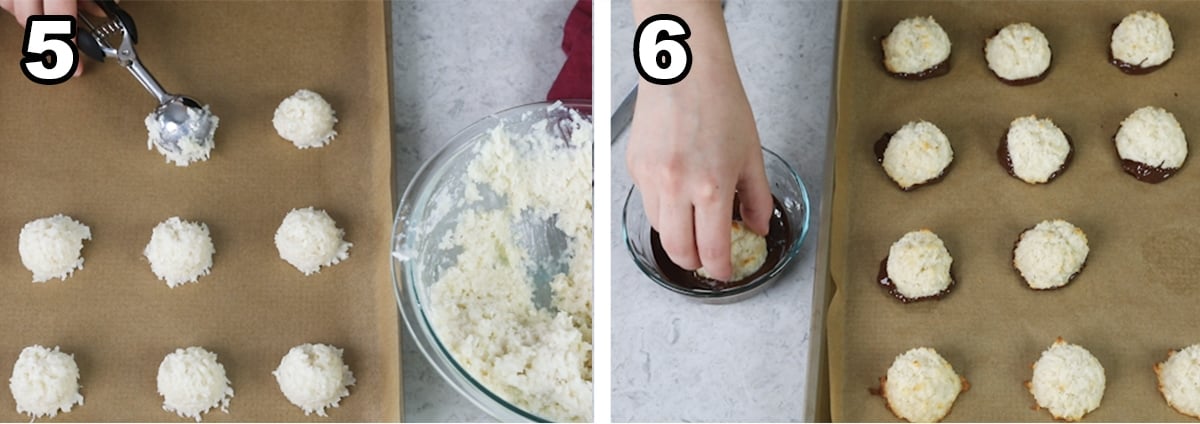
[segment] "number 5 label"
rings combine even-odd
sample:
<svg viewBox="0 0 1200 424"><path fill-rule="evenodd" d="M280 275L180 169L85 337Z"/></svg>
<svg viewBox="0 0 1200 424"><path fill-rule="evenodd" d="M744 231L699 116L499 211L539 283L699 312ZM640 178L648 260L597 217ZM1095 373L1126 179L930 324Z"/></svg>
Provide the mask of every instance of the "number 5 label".
<svg viewBox="0 0 1200 424"><path fill-rule="evenodd" d="M667 14L659 14L650 17L642 22L636 30L634 42L634 63L641 77L654 84L667 85L682 81L690 71L692 63L692 51L685 41L691 34L690 28L680 17Z"/></svg>
<svg viewBox="0 0 1200 424"><path fill-rule="evenodd" d="M26 30L22 50L24 57L21 61L21 70L31 81L46 85L58 84L66 81L76 72L79 60L78 52L72 40L76 32L76 22L74 17L62 15L29 16L26 25Z"/></svg>

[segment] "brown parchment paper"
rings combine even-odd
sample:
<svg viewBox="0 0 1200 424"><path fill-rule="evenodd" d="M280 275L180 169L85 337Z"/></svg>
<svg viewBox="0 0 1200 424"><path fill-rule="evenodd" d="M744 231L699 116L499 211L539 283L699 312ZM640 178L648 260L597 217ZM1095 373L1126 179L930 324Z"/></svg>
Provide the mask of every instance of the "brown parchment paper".
<svg viewBox="0 0 1200 424"><path fill-rule="evenodd" d="M21 31L9 15L0 16L0 50L10 61L0 68L0 374L6 381L21 349L28 345L59 346L76 357L85 403L53 421L192 421L163 410L156 389L157 368L164 356L179 347L198 345L217 353L235 390L228 414L217 411L203 415L204 421L397 421L401 412L397 310L390 281L391 155L384 4L376 2L121 2L140 28L139 56L168 91L188 94L210 105L220 119L212 159L182 169L166 163L159 153L146 150L144 117L157 103L116 62L88 63L84 77L55 87L31 84L19 71ZM329 418L307 416L283 397L271 373L291 347L308 342L341 346L357 381L339 407L328 409ZM94 240L84 242L85 267L66 280L34 285L18 257L18 235L24 222L60 212L90 225ZM153 275L142 253L155 224L173 216L208 223L216 249L212 273L193 283L170 289ZM279 258L272 235L288 210L310 206L327 209L353 244L348 260L307 277ZM300 151L276 134L271 122L277 103L302 87L321 93L337 111L339 134L330 146ZM7 388L0 391L0 421L23 421Z"/></svg>
<svg viewBox="0 0 1200 424"><path fill-rule="evenodd" d="M1050 413L1033 409L1035 402L1023 384L1032 376L1030 366L1059 335L1090 350L1106 369L1107 387L1101 407L1084 418L1089 421L1188 421L1168 406L1159 393L1152 365L1165 359L1169 349L1200 343L1200 213L1200 173L1194 154L1175 177L1157 186L1136 181L1122 171L1111 139L1123 118L1141 106L1157 105L1175 114L1195 148L1200 132L1200 78L1200 10L1194 2L851 2L843 4L837 81L836 170L832 224L831 275L837 291L828 316L832 419L843 421L893 421L883 399L868 393L898 354L917 346L935 347L970 383L970 390L959 397L947 421L1049 421ZM901 305L874 282L890 245L909 230L930 228L942 237L954 258L953 273L959 283L945 300ZM1091 249L1085 269L1067 288L1034 293L1011 267L1011 250L1020 232L1043 219L1066 218L1086 231ZM948 135L956 156L944 181L907 193L899 191L876 162L871 145L883 134L919 118L934 122ZM1011 119L1028 114L1050 117L1073 139L1076 150L1070 169L1048 185L1034 187L1009 176L998 162L995 151ZM899 19L932 14L954 42L949 75L921 82L898 80L884 73L879 41ZM1150 75L1128 76L1106 62L1111 25L1137 9L1157 10L1168 20L1176 43L1176 55L1165 67ZM1000 83L987 68L982 50L984 39L1006 24L1028 20L1047 35L1054 55L1048 78L1032 86L1013 87Z"/></svg>

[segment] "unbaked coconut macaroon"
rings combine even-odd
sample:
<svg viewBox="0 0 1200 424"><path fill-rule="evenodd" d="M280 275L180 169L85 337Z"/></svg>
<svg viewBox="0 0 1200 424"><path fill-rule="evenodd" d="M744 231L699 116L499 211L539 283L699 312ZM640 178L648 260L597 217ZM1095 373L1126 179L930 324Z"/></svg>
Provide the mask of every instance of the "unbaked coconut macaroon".
<svg viewBox="0 0 1200 424"><path fill-rule="evenodd" d="M1188 148L1186 138L1182 128L1174 115L1161 108L1150 106L1146 106L1135 111L1123 120L1119 129L1114 138L1115 145L1125 171L1140 181L1151 183L1159 183L1174 175L1182 166L1188 154Z"/></svg>
<svg viewBox="0 0 1200 424"><path fill-rule="evenodd" d="M306 275L316 272L323 266L331 266L349 257L348 251L352 245L344 240L344 231L336 226L336 222L324 211L309 207L301 209L294 209L286 215L275 235L274 241L279 253L280 257Z"/></svg>
<svg viewBox="0 0 1200 424"><path fill-rule="evenodd" d="M903 303L941 297L947 294L955 283L951 273L953 259L941 239L930 230L923 229L918 231L909 232L891 246L889 254L883 261L878 278L879 283L889 290L891 294Z"/></svg>
<svg viewBox="0 0 1200 424"><path fill-rule="evenodd" d="M89 227L67 216L59 214L50 217L42 218L26 223L20 232L18 249L23 265L33 273L33 282L38 283L54 278L64 280L76 270L83 267L84 261L82 254L83 240L90 240L92 236Z"/></svg>
<svg viewBox="0 0 1200 424"><path fill-rule="evenodd" d="M195 346L176 350L166 356L160 364L156 380L158 393L163 396L163 410L177 413L180 417L191 418L201 422L201 414L216 408L227 413L230 400L235 394L226 375L224 366L217 361L217 355L203 348Z"/></svg>
<svg viewBox="0 0 1200 424"><path fill-rule="evenodd" d="M1047 183L1062 174L1069 165L1073 155L1073 147L1069 137L1048 118L1041 118L1031 115L1013 120L998 150L998 159L1009 174L1029 184L1038 184Z"/></svg>
<svg viewBox="0 0 1200 424"><path fill-rule="evenodd" d="M1084 267L1089 251L1088 241L1085 233L1079 228L1064 220L1046 220L1021 233L1015 245L1013 253L1013 265L1024 279L1029 287L1036 290L1056 289L1067 285Z"/></svg>
<svg viewBox="0 0 1200 424"><path fill-rule="evenodd" d="M764 264L767 254L766 238L751 231L742 221L733 221L731 227L731 245L732 275L730 281L739 281L757 272ZM703 268L697 269L697 274L705 278L712 278Z"/></svg>
<svg viewBox="0 0 1200 424"><path fill-rule="evenodd" d="M75 405L83 405L84 399L79 390L79 369L72 355L61 352L57 346L51 350L37 344L23 349L13 367L13 371L9 386L18 412L30 415L34 419L41 417L54 417L60 412L70 412Z"/></svg>
<svg viewBox="0 0 1200 424"><path fill-rule="evenodd" d="M186 221L178 217L172 217L158 224L152 231L151 239L144 250L144 256L148 259L152 271L158 279L163 280L171 288L187 283L198 281L199 277L208 274L213 264L215 249L206 224Z"/></svg>
<svg viewBox="0 0 1200 424"><path fill-rule="evenodd" d="M1168 24L1162 16L1155 12L1142 10L1130 14L1123 18L1119 24L1115 25L1111 36L1110 49L1110 62L1124 72L1130 74L1142 74L1151 72L1162 66L1171 59L1174 49L1173 38Z"/></svg>
<svg viewBox="0 0 1200 424"><path fill-rule="evenodd" d="M325 408L339 406L340 400L350 395L348 387L355 384L355 379L349 368L342 360L343 350L329 345L321 344L304 344L292 348L282 359L278 367L273 373L282 392L289 401L303 410L308 415L315 412L318 416L326 416Z"/></svg>
<svg viewBox="0 0 1200 424"><path fill-rule="evenodd" d="M1180 413L1191 417L1200 418L1200 344L1189 346L1182 350L1169 352L1167 360L1154 366L1154 371L1158 378L1158 386L1161 393L1169 405Z"/></svg>
<svg viewBox="0 0 1200 424"><path fill-rule="evenodd" d="M1106 381L1104 368L1096 358L1086 349L1077 345L1067 343L1060 337L1041 356L1033 366L1033 378L1027 384L1039 407L1048 410L1054 418L1069 421L1078 421L1086 414L1098 408L1103 397Z"/></svg>
<svg viewBox="0 0 1200 424"><path fill-rule="evenodd" d="M901 78L916 80L931 78L946 74L949 70L949 58L951 51L951 41L946 33L933 17L913 17L901 21L895 25L890 33L881 42L884 55L884 66L891 75Z"/></svg>
<svg viewBox="0 0 1200 424"><path fill-rule="evenodd" d="M932 348L920 347L910 350L896 357L889 369L886 376L880 379L880 393L886 400L888 409L899 418L912 422L937 422L942 420L950 411L958 395L970 388L966 379L958 375L950 364Z"/></svg>
<svg viewBox="0 0 1200 424"><path fill-rule="evenodd" d="M926 184L932 183L942 178L953 159L953 151L946 135L935 125L926 121L914 121L906 124L894 133L885 134L875 145L876 159L882 166L886 174L904 191L912 190Z"/></svg>
<svg viewBox="0 0 1200 424"><path fill-rule="evenodd" d="M338 121L331 105L321 95L309 90L301 89L291 96L283 100L274 112L273 125L279 135L301 149L316 147L321 147L329 143L337 134L334 126Z"/></svg>
<svg viewBox="0 0 1200 424"><path fill-rule="evenodd" d="M1051 50L1048 40L1039 29L1028 23L1015 23L1002 28L994 35L986 40L985 55L989 69L1004 82L1013 85L1021 85L1035 83L1044 78L1051 64Z"/></svg>

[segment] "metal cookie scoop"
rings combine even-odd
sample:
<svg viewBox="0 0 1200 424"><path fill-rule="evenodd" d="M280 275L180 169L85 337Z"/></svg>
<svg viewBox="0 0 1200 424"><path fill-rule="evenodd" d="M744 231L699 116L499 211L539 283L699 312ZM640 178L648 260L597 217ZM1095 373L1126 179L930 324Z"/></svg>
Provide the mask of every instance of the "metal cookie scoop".
<svg viewBox="0 0 1200 424"><path fill-rule="evenodd" d="M157 127L157 134L151 134L150 138L165 155L167 151L179 155L186 148L179 143L185 141L192 145L186 147L192 149L206 149L211 146L215 129L214 118L210 112L194 99L166 92L138 59L134 46L138 40L136 26L130 15L111 0L95 0L107 15L108 21L97 26L83 14L79 15L80 21L87 27L86 32L81 25L77 39L81 51L93 59L103 63L105 57L115 58L158 100L159 105L148 120L153 119L158 125L147 125L152 130ZM117 33L121 34L119 47L114 49L107 39Z"/></svg>

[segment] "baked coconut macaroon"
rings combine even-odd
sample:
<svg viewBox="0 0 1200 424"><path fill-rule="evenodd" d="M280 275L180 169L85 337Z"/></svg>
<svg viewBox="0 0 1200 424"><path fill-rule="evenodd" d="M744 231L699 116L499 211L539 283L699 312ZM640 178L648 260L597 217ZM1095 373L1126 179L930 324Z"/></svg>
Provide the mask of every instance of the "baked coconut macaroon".
<svg viewBox="0 0 1200 424"><path fill-rule="evenodd" d="M989 69L1002 81L1011 85L1022 85L1035 83L1044 79L1050 67L1052 54L1048 40L1039 29L1028 23L1015 23L1002 28L994 35L986 40L985 55Z"/></svg>
<svg viewBox="0 0 1200 424"><path fill-rule="evenodd" d="M1037 290L1046 290L1059 288L1068 284L1084 267L1089 251L1087 236L1081 229L1066 221L1060 219L1043 221L1033 227L1022 232L1015 244L1013 255L1013 267L1020 273L1030 288Z"/></svg>
<svg viewBox="0 0 1200 424"><path fill-rule="evenodd" d="M1114 140L1124 171L1142 182L1157 183L1164 181L1179 171L1188 155L1188 148L1186 138L1182 128L1172 113L1158 107L1146 106L1135 111L1123 120Z"/></svg>
<svg viewBox="0 0 1200 424"><path fill-rule="evenodd" d="M1165 361L1154 366L1154 371L1157 376L1159 389L1168 404L1177 411L1182 414L1196 418L1200 418L1200 344L1196 344L1179 351L1171 351Z"/></svg>
<svg viewBox="0 0 1200 424"><path fill-rule="evenodd" d="M731 225L731 246L732 276L730 281L740 281L756 273L764 265L767 255L767 243L764 237L755 233L741 221L733 221ZM702 277L712 279L711 275L702 267L695 272Z"/></svg>
<svg viewBox="0 0 1200 424"><path fill-rule="evenodd" d="M918 231L909 232L891 246L888 256L882 262L878 278L878 282L887 289L892 295L903 303L942 297L949 293L955 283L951 271L953 259L941 239L934 233L926 228Z"/></svg>
<svg viewBox="0 0 1200 424"><path fill-rule="evenodd" d="M912 422L937 422L943 419L950 411L959 394L969 389L969 385L965 378L958 375L950 364L932 348L920 347L910 350L896 357L885 377L880 379L880 393L886 400L888 409L899 418Z"/></svg>
<svg viewBox="0 0 1200 424"><path fill-rule="evenodd" d="M998 150L998 159L1010 175L1030 184L1043 184L1049 182L1063 173L1069 165L1073 155L1073 146L1068 136L1048 118L1041 118L1031 115L1013 120Z"/></svg>
<svg viewBox="0 0 1200 424"><path fill-rule="evenodd" d="M1142 10L1129 14L1113 27L1110 44L1110 62L1126 74L1143 74L1151 72L1166 64L1172 57L1174 49L1173 38L1168 24L1162 16L1155 12Z"/></svg>
<svg viewBox="0 0 1200 424"><path fill-rule="evenodd" d="M1106 381L1104 369L1098 360L1085 348L1068 343L1059 337L1041 356L1033 366L1033 378L1027 384L1039 407L1048 410L1055 419L1070 421L1078 421L1085 415L1099 407L1105 390Z"/></svg>
<svg viewBox="0 0 1200 424"><path fill-rule="evenodd" d="M939 24L931 17L914 17L902 20L894 26L892 30L881 42L884 55L884 66L891 75L902 79L921 80L944 75L949 72L949 58L951 51L951 42L947 34Z"/></svg>
<svg viewBox="0 0 1200 424"><path fill-rule="evenodd" d="M882 166L886 174L905 192L939 181L945 174L954 157L953 151L947 136L935 125L926 121L914 121L906 124L894 133L886 133L875 145L876 159Z"/></svg>

